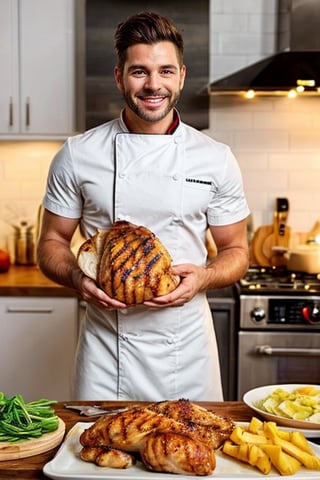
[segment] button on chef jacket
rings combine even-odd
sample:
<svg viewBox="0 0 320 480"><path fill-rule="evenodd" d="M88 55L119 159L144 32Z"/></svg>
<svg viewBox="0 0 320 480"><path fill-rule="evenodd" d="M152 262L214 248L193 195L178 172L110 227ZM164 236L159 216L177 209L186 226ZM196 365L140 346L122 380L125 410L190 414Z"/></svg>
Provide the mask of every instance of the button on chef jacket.
<svg viewBox="0 0 320 480"><path fill-rule="evenodd" d="M122 117L68 139L51 164L43 206L53 213L71 218L80 218L80 230L86 238L94 234L97 228L108 229L114 221L123 220L145 226L155 233L170 253L174 264L189 263L206 266L205 234L208 224L223 225L237 222L245 218L249 212L243 191L241 175L236 160L228 147L180 121L173 135L134 134L129 133ZM142 305L109 312L88 303L85 321L81 326L75 364L74 399L114 399L159 401L165 399L187 398L194 401L222 401L222 391L217 347L211 312L204 291L181 307L153 308Z"/></svg>

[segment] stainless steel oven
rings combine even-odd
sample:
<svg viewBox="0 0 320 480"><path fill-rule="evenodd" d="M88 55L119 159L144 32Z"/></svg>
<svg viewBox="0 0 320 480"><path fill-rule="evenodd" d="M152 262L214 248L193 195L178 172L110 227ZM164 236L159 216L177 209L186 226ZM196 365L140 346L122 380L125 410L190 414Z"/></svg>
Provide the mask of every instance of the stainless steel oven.
<svg viewBox="0 0 320 480"><path fill-rule="evenodd" d="M238 372L237 399L242 399L244 392L261 385L288 383L320 383L320 276L290 272L284 270L257 268L250 269L246 276L240 283L239 289L240 295L240 327L238 333Z"/></svg>

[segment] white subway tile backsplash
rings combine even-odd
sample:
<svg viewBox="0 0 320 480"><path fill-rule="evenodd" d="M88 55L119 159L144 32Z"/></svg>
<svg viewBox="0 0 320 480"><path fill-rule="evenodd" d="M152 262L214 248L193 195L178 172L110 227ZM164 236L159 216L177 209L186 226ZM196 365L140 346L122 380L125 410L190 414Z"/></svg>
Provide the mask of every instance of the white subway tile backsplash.
<svg viewBox="0 0 320 480"><path fill-rule="evenodd" d="M267 170L269 165L269 158L267 153L259 151L255 152L240 152L240 150L237 154L237 159L241 169L244 171L257 170Z"/></svg>
<svg viewBox="0 0 320 480"><path fill-rule="evenodd" d="M315 191L319 189L320 181L320 170L313 170L301 168L301 170L290 171L288 175L290 189L295 190L307 190L310 192ZM320 204L317 205L317 207L320 214Z"/></svg>
<svg viewBox="0 0 320 480"><path fill-rule="evenodd" d="M232 15L247 12L265 14L274 12L275 8L277 4L277 0L212 0L213 12L216 13L227 13Z"/></svg>
<svg viewBox="0 0 320 480"><path fill-rule="evenodd" d="M284 132L279 132L276 130L271 130L267 130L243 131L241 132L237 131L234 136L235 140L234 149L243 151L245 150L249 151L261 149L262 151L265 150L268 152L275 151L287 151L289 142L288 133Z"/></svg>
<svg viewBox="0 0 320 480"><path fill-rule="evenodd" d="M249 15L245 13L246 14L240 14L235 16L228 14L214 14L210 23L210 25L213 30L212 35L217 36L221 33L225 34L226 32L233 33L237 33L241 32L244 33L248 32L249 26Z"/></svg>
<svg viewBox="0 0 320 480"><path fill-rule="evenodd" d="M0 217L1 221L0 226L2 235L7 235L12 234L12 229L11 224L18 223L22 218L35 223L38 207L42 200L49 166L53 157L61 145L61 142L29 141L0 141Z"/></svg>
<svg viewBox="0 0 320 480"><path fill-rule="evenodd" d="M288 171L288 172L304 170L312 171L313 170L320 170L320 153L309 153L311 154L286 152L281 154L275 153L276 154L270 153L269 156L269 166L270 170L278 168L282 168Z"/></svg>
<svg viewBox="0 0 320 480"><path fill-rule="evenodd" d="M236 70L240 70L247 61L245 56L238 55L236 56L225 56L221 57L221 55L215 55L213 54L210 58L210 78L222 78L232 73Z"/></svg>
<svg viewBox="0 0 320 480"><path fill-rule="evenodd" d="M287 189L288 185L288 177L285 171L278 170L280 171L274 170L271 175L262 175L262 171L257 171L252 170L243 172L244 178L244 183L248 189L252 191L256 191L260 192L264 190L270 195L270 192L280 192Z"/></svg>
<svg viewBox="0 0 320 480"><path fill-rule="evenodd" d="M230 130L230 125L232 125L232 131L234 132L238 130L253 130L253 115L249 112L243 112L245 113L234 111L236 112L225 112L221 111L215 115L215 120L220 130L226 130L226 131Z"/></svg>
<svg viewBox="0 0 320 480"><path fill-rule="evenodd" d="M293 130L295 133L300 130L304 128L308 128L312 127L312 117L301 113L293 114L290 112L285 111L281 112L273 112L268 113L264 112L263 115L256 113L253 119L253 128L256 130L271 130L269 129L280 131L284 130L289 131Z"/></svg>
<svg viewBox="0 0 320 480"><path fill-rule="evenodd" d="M230 34L226 33L220 40L221 53L225 55L233 55L240 54L244 55L256 53L256 45L261 42L261 37L257 34L252 36L252 38L248 38L248 34Z"/></svg>
<svg viewBox="0 0 320 480"><path fill-rule="evenodd" d="M247 33L252 33L257 34L255 33L266 34L272 34L273 44L275 47L276 40L275 35L277 26L276 23L276 19L274 13L270 14L266 14L262 16L259 14L249 14L247 18L248 18L248 22L247 27L248 25Z"/></svg>
<svg viewBox="0 0 320 480"><path fill-rule="evenodd" d="M320 129L300 129L290 133L290 146L291 150L302 150L307 152L310 151L319 151L320 141Z"/></svg>

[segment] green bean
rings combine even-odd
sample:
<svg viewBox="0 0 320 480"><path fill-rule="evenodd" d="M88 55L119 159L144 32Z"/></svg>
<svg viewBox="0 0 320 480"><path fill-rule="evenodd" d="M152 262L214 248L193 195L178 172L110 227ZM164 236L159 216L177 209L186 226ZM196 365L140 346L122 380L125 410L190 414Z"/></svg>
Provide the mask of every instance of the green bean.
<svg viewBox="0 0 320 480"><path fill-rule="evenodd" d="M5 395L4 392L0 392L0 442L14 442L23 441L32 438L38 438L45 433L55 431L58 427L59 423L59 419L55 413L52 405L58 402L55 400L49 400L44 398L25 403L22 395L18 394L10 398Z"/></svg>

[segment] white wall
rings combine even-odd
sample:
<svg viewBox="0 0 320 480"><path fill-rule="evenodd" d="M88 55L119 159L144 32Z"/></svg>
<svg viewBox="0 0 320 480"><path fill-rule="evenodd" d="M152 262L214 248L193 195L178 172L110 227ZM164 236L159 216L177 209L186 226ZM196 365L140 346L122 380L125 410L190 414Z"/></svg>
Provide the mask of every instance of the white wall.
<svg viewBox="0 0 320 480"><path fill-rule="evenodd" d="M213 96L211 100L209 135L230 145L237 157L242 170L247 197L253 215L254 227L272 223L275 197L288 197L290 204L289 223L295 231L309 231L320 216L320 97L302 97L291 99L284 97L257 97L252 100L246 100L238 96L226 97ZM213 0L211 7L210 72L212 81L235 71L272 53L274 46L274 36L276 21L276 0Z"/></svg>

